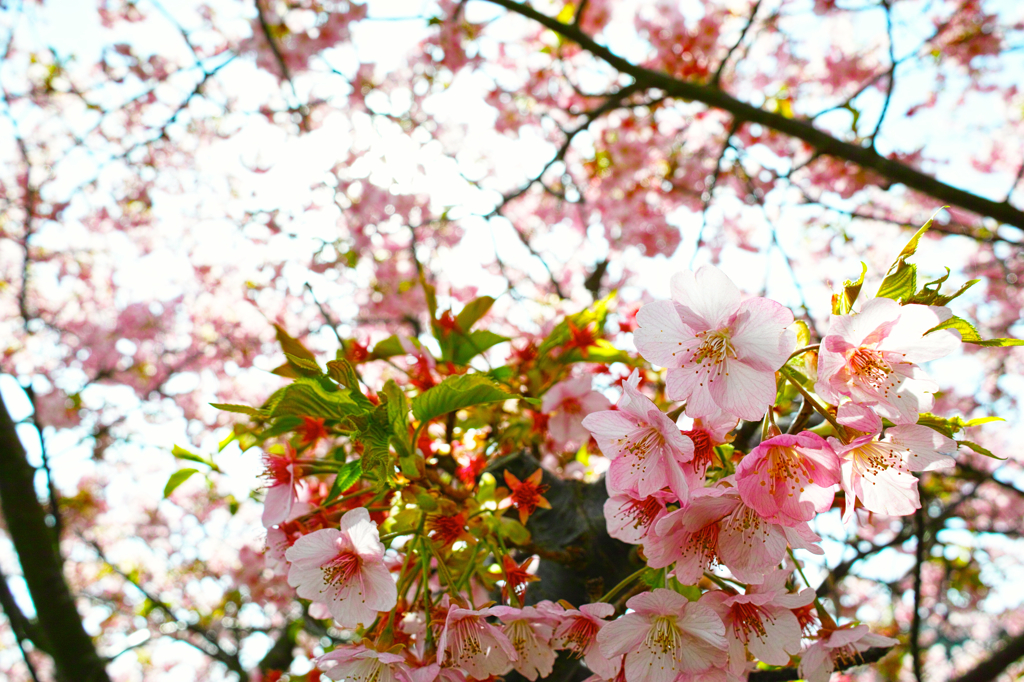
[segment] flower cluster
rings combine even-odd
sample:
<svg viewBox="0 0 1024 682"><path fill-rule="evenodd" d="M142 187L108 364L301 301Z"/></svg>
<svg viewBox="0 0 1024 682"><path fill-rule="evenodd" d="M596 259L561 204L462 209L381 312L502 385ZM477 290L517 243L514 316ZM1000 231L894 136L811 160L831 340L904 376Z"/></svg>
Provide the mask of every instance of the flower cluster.
<svg viewBox="0 0 1024 682"><path fill-rule="evenodd" d="M363 640L322 655L316 665L331 679L393 679L403 682L485 680L514 671L533 681L551 675L559 650L567 651L593 673L593 681L662 682L745 679L759 666L796 667L810 681L858 663L864 651L897 643L856 623L838 624L807 583L793 550L824 554L812 526L816 516L837 506L848 522L858 513L904 516L920 508L917 473L954 466L953 421L918 421L937 389L920 365L954 351L962 340L946 307L879 296L853 311L853 299L835 308L828 330L817 345L783 305L762 297L746 298L718 268L706 266L672 278L672 300L649 303L637 311L634 338L640 359L618 351L602 336L603 302L554 326L547 338L511 348L502 382L460 369L490 338L470 330L492 301L473 302L457 315L445 310L434 321L441 358L413 339L386 340L363 359L390 353L390 366L406 369L413 402L392 378L377 393L361 394L355 366L340 355L318 376L313 359L293 363L306 374L261 409L272 424L255 439L283 423L292 440L266 455L268 558L317 617L358 633ZM538 598L534 585L547 589L536 559L559 562L550 534L571 534L573 495L564 479L594 477L595 448L602 457L605 529L611 537L638 549L621 560L641 567L601 597L580 604ZM615 406L593 385L601 372L622 389ZM662 383L643 360L667 369ZM582 362L599 366L595 373L575 371ZM627 360L628 374L609 366ZM321 415L293 414L323 406ZM516 453L526 446L539 458Z"/></svg>

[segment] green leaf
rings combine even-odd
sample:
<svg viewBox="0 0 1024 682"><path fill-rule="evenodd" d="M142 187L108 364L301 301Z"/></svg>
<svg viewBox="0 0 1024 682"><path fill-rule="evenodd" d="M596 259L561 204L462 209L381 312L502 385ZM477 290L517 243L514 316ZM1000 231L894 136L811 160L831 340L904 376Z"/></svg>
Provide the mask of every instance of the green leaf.
<svg viewBox="0 0 1024 682"><path fill-rule="evenodd" d="M999 347L1024 346L1024 340L1008 338L982 339L980 334L976 328L964 319L954 316L924 333L927 334L944 329L954 329L960 333L963 342L985 347Z"/></svg>
<svg viewBox="0 0 1024 682"><path fill-rule="evenodd" d="M465 333L468 333L472 327L479 319L483 317L493 304L495 299L489 296L483 296L470 301L455 318L459 328Z"/></svg>
<svg viewBox="0 0 1024 682"><path fill-rule="evenodd" d="M212 468L214 466L212 461L208 459L184 449L177 445L174 445L172 451L172 455L176 458L203 464Z"/></svg>
<svg viewBox="0 0 1024 682"><path fill-rule="evenodd" d="M362 464L360 460L356 460L345 464L340 468L336 478L328 495L327 501L323 506L328 506L343 494L362 477Z"/></svg>
<svg viewBox="0 0 1024 682"><path fill-rule="evenodd" d="M972 441L962 440L957 440L958 445L963 445L974 451L975 453L999 460L1004 461L1009 458L997 456L989 450Z"/></svg>
<svg viewBox="0 0 1024 682"><path fill-rule="evenodd" d="M166 498L170 496L177 487L178 487L194 474L199 472L198 470L191 468L185 468L172 473L163 491L163 497Z"/></svg>
<svg viewBox="0 0 1024 682"><path fill-rule="evenodd" d="M504 382L511 378L513 374L513 369L506 365L504 366L496 367L487 372L486 375L498 382Z"/></svg>
<svg viewBox="0 0 1024 682"><path fill-rule="evenodd" d="M317 376L322 373L316 363L315 356L300 342L288 334L280 325L274 324L276 337L287 359L287 365L275 369L273 373L283 376ZM310 369L308 363L312 363L315 369ZM292 371L288 372L289 367Z"/></svg>
<svg viewBox="0 0 1024 682"><path fill-rule="evenodd" d="M903 301L912 297L916 291L917 271L916 265L900 261L899 265L886 276L877 292L876 297L881 298L888 298L898 301Z"/></svg>
<svg viewBox="0 0 1024 682"><path fill-rule="evenodd" d="M849 313L857 299L862 288L867 270L867 264L861 261L862 271L858 280L854 281L848 280L844 281L842 293L833 295L832 300L832 314L837 315L844 315ZM802 344L807 345L809 341Z"/></svg>
<svg viewBox="0 0 1024 682"><path fill-rule="evenodd" d="M390 440L400 458L412 455L408 423L409 402L405 394L393 379L389 379L385 384L382 391L386 399L386 406L388 418L393 434Z"/></svg>
<svg viewBox="0 0 1024 682"><path fill-rule="evenodd" d="M480 404L521 398L522 396L506 392L485 375L477 374L449 376L445 380L414 398L412 402L412 411L418 421L425 422L444 414L471 406Z"/></svg>
<svg viewBox="0 0 1024 682"><path fill-rule="evenodd" d="M314 360L310 360L287 352L285 354L286 358L291 365L314 376L322 375L323 373L318 364Z"/></svg>
<svg viewBox="0 0 1024 682"><path fill-rule="evenodd" d="M983 424L1005 420L999 417L990 416L977 418L969 420L964 420L963 417L957 415L952 417L942 417L929 413L920 414L917 424L929 427L950 438L963 429L983 425Z"/></svg>
<svg viewBox="0 0 1024 682"><path fill-rule="evenodd" d="M219 410L234 413L244 414L256 418L266 418L268 415L260 409L245 405L211 403L209 404Z"/></svg>
<svg viewBox="0 0 1024 682"><path fill-rule="evenodd" d="M924 234L931 226L934 219L934 214L913 236L907 244L901 251L896 260L890 268L875 297L884 297L903 302L913 297L917 290L917 274L915 265L907 263L906 260L914 255L921 239Z"/></svg>
<svg viewBox="0 0 1024 682"><path fill-rule="evenodd" d="M279 325L275 323L274 326L277 339L283 351L287 354L310 361L315 362L315 356L300 342L291 336Z"/></svg>
<svg viewBox="0 0 1024 682"><path fill-rule="evenodd" d="M350 418L356 429L355 439L363 444L362 464L364 474L376 480L379 486L386 485L391 478L392 469L388 466L390 458L390 443L392 431L388 418L388 411L386 405L379 405L370 412L361 414Z"/></svg>
<svg viewBox="0 0 1024 682"><path fill-rule="evenodd" d="M359 377L353 365L346 359L342 357L338 358L327 363L327 373L329 377L339 384L349 389L358 390L359 386Z"/></svg>
<svg viewBox="0 0 1024 682"><path fill-rule="evenodd" d="M454 334L454 350L452 354L452 359L456 364L464 366L468 364L471 359L497 344L511 340L508 338L486 330L471 332L466 335Z"/></svg>
<svg viewBox="0 0 1024 682"><path fill-rule="evenodd" d="M338 419L365 411L358 406L347 391L328 391L317 380L309 378L300 378L274 393L268 401L267 407L272 417L280 417L285 415L319 417Z"/></svg>
<svg viewBox="0 0 1024 682"><path fill-rule="evenodd" d="M400 340L395 334L384 339L376 344L372 351L372 357L375 359L385 359L396 356L408 354ZM412 339L413 344L419 347L418 341Z"/></svg>
<svg viewBox="0 0 1024 682"><path fill-rule="evenodd" d="M518 520L503 516L499 520L499 531L502 537L514 544L519 545L523 545L529 542L531 536L529 532Z"/></svg>

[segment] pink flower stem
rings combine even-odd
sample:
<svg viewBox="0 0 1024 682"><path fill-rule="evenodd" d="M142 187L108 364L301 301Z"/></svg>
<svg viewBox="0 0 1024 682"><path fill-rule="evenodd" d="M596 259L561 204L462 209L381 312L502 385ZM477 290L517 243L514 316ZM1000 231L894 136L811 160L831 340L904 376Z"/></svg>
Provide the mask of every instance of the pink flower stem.
<svg viewBox="0 0 1024 682"><path fill-rule="evenodd" d="M836 431L837 436L845 443L845 431L830 412L813 398L809 392L800 384L797 373L795 371L784 365L779 371L783 374L811 406L829 422Z"/></svg>

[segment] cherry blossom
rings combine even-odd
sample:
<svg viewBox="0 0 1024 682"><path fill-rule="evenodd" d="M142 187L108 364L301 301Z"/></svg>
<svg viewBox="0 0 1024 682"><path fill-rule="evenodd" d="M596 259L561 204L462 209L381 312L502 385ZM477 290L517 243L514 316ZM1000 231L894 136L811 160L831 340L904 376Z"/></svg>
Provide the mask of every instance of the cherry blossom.
<svg viewBox="0 0 1024 682"><path fill-rule="evenodd" d="M839 415L842 423L854 425L868 432L847 443L829 437L830 444L841 460L841 485L845 493L844 521L849 519L854 510L855 500L860 500L865 510L892 516L902 516L910 514L920 507L917 478L911 472L930 471L954 467L955 461L952 456L959 449L955 441L926 426L914 424L899 425L887 429L884 436L880 437L882 422L876 415L844 406L840 407Z"/></svg>
<svg viewBox="0 0 1024 682"><path fill-rule="evenodd" d="M377 528L363 507L348 512L342 517L340 530L327 528L312 532L300 538L284 553L290 565L288 580L299 596L326 605L331 614L342 627L356 627L361 624L368 625L377 617L378 612L391 610L397 602L397 588L384 562L384 547L380 542Z"/></svg>
<svg viewBox="0 0 1024 682"><path fill-rule="evenodd" d="M802 653L799 669L801 677L809 682L828 682L836 665L856 665L860 660L859 654L872 647L888 647L898 644L897 640L870 632L868 626L850 623L838 628L823 628L809 648Z"/></svg>
<svg viewBox="0 0 1024 682"><path fill-rule="evenodd" d="M764 441L741 461L736 470L736 482L743 501L769 520L786 525L793 525L811 520L815 513L829 508L834 496L833 485L839 482L839 459L826 440L811 432L806 431L796 435L782 434Z"/></svg>
<svg viewBox="0 0 1024 682"><path fill-rule="evenodd" d="M745 594L731 594L722 590L712 590L702 596L699 602L713 608L725 623L727 639L729 643L729 670L739 675L747 666L747 651L757 659L770 665L782 666L788 664L791 656L801 653L801 627L792 609L810 604L815 598L813 590L805 588L798 594L789 594L784 585L792 571L776 570L768 574L762 584L748 587Z"/></svg>
<svg viewBox="0 0 1024 682"><path fill-rule="evenodd" d="M517 655L513 663L514 669L532 682L541 677L547 677L552 671L556 655L554 648L551 642L557 622L551 615L535 607L518 608L507 606L495 606L490 609L505 625L503 631L514 648Z"/></svg>
<svg viewBox="0 0 1024 682"><path fill-rule="evenodd" d="M947 329L925 334L931 329L950 318L952 314L948 308L918 305L900 305L889 298L876 298L867 303L859 313L833 317L828 332L821 342L818 358L818 376L815 390L820 396L834 404L839 404L842 396L848 396L858 403L872 406L877 413L898 424L915 424L919 413L930 411L933 403L932 394L939 388L918 365L923 362L943 357L956 349L960 342L959 332Z"/></svg>
<svg viewBox="0 0 1024 682"><path fill-rule="evenodd" d="M475 610L452 606L449 610L437 643L437 664L443 667L446 661L466 671L469 675L478 679L484 679L492 675L502 675L511 670L518 656L514 645L501 630L485 620L488 616L497 615L491 607Z"/></svg>
<svg viewBox="0 0 1024 682"><path fill-rule="evenodd" d="M668 512L666 504L675 498L671 493L656 490L652 495L640 499L628 494L613 494L604 504L604 514L609 535L615 538L631 544L641 544L651 530Z"/></svg>
<svg viewBox="0 0 1024 682"><path fill-rule="evenodd" d="M584 659L588 668L603 679L613 679L621 666L618 658L610 659L603 654L597 640L597 634L609 623L605 619L613 615L616 609L610 604L602 603L583 604L577 609L567 609L562 616L561 622L554 634L554 640L559 648L568 649L577 657Z"/></svg>
<svg viewBox="0 0 1024 682"><path fill-rule="evenodd" d="M409 682L411 672L405 662L404 657L396 653L380 652L360 644L355 646L342 646L316 659L316 664L326 676L333 680L351 680L355 682Z"/></svg>
<svg viewBox="0 0 1024 682"><path fill-rule="evenodd" d="M549 435L558 447L567 449L572 446L578 447L584 444L590 436L583 424L584 418L589 414L610 408L610 401L600 393L592 389L592 379L589 375L563 381L552 386L544 395L541 406L542 412L551 414L548 421Z"/></svg>
<svg viewBox="0 0 1024 682"><path fill-rule="evenodd" d="M659 588L630 598L626 605L632 611L605 626L598 635L598 643L603 654L610 660L625 653L625 677L627 682L672 682L678 674L696 672L725 663L727 644L724 625L716 613L704 604L692 603L674 591Z"/></svg>
<svg viewBox="0 0 1024 682"><path fill-rule="evenodd" d="M667 386L669 399L687 401L687 415L704 418L720 410L748 420L759 420L775 398L775 373L795 348L795 334L786 328L793 322L792 313L781 305L765 298L753 298L741 301L740 291L730 279L716 267L707 265L694 272L678 272L671 280L673 300L649 303L637 313L638 329L633 337L636 347L645 359L668 368Z"/></svg>
<svg viewBox="0 0 1024 682"><path fill-rule="evenodd" d="M611 493L635 491L638 498L648 497L667 485L680 501L688 498L688 486L681 465L693 457L693 442L682 435L674 423L648 398L637 389L639 374L635 371L623 385L623 393L616 410L603 411L588 415L583 424L595 438L603 454L612 460L606 481Z"/></svg>
<svg viewBox="0 0 1024 682"><path fill-rule="evenodd" d="M301 476L300 466L294 462L295 452L290 450L287 455L267 453L263 456L266 469L265 475L271 482L264 499L264 509L262 519L263 527L269 528L293 519L308 512L311 506L307 503L298 501L298 487Z"/></svg>

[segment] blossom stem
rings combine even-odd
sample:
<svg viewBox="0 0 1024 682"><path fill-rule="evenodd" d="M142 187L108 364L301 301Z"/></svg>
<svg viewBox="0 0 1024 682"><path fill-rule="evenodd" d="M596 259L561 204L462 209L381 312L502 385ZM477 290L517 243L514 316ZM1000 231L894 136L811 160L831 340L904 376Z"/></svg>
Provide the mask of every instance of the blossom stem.
<svg viewBox="0 0 1024 682"><path fill-rule="evenodd" d="M411 535L419 535L421 531L415 530L410 530L406 531L397 531L390 533L385 534L380 536L380 541L383 542L400 536Z"/></svg>
<svg viewBox="0 0 1024 682"><path fill-rule="evenodd" d="M794 371L784 365L780 371L801 394L808 403L832 425L835 430L837 435L842 439L844 432L842 426L838 423L833 415L823 406L803 387Z"/></svg>
<svg viewBox="0 0 1024 682"><path fill-rule="evenodd" d="M791 354L787 360L787 362L800 355L813 350L817 350L820 346L820 344L810 344L812 345L805 346L796 350Z"/></svg>
<svg viewBox="0 0 1024 682"><path fill-rule="evenodd" d="M466 587L472 575L475 571L475 562L480 549L483 543L477 542L468 561L464 572L457 581L455 587L456 591L460 591Z"/></svg>
<svg viewBox="0 0 1024 682"><path fill-rule="evenodd" d="M734 593L735 591L724 579L709 572L705 571L703 576L716 584L725 591Z"/></svg>
<svg viewBox="0 0 1024 682"><path fill-rule="evenodd" d="M635 572L619 583L603 596L601 598L599 602L609 603L620 593L643 575L648 569L647 565Z"/></svg>
<svg viewBox="0 0 1024 682"><path fill-rule="evenodd" d="M456 585L445 563L438 553L432 542L425 538L423 543L430 553L436 559L438 571L443 578L449 589L457 592Z"/></svg>
<svg viewBox="0 0 1024 682"><path fill-rule="evenodd" d="M830 626L834 629L836 625L831 616L824 607L817 595L815 595L814 602L818 615L821 620L823 625ZM796 559L795 554L792 548L787 548L788 554L793 561L799 574L807 588L814 590L802 569L800 562Z"/></svg>

